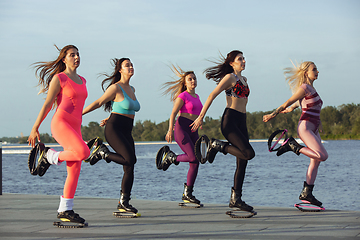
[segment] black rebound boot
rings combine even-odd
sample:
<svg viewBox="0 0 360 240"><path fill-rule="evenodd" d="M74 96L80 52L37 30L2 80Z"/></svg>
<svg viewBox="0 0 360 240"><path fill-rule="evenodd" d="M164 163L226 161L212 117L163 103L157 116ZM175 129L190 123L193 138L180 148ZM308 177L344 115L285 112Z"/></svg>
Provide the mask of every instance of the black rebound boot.
<svg viewBox="0 0 360 240"><path fill-rule="evenodd" d="M185 184L184 182L184 191L182 196L182 200L185 202L193 203L196 204L200 205L200 201L193 195L192 194L193 190L193 186L187 186L186 182Z"/></svg>
<svg viewBox="0 0 360 240"><path fill-rule="evenodd" d="M138 212L138 210L132 206L129 202L131 198L130 199L130 194L126 193L123 193L121 190L120 194L120 198L119 202L118 207L117 207L120 212L122 211L136 213Z"/></svg>
<svg viewBox="0 0 360 240"><path fill-rule="evenodd" d="M85 223L85 220L72 210L68 210L63 212L58 213L57 218L61 219L63 221L67 221L77 223L81 223L81 224Z"/></svg>
<svg viewBox="0 0 360 240"><path fill-rule="evenodd" d="M297 142L293 137L290 137L284 145L280 147L278 151L277 152L277 156L279 156L286 152L291 151L293 151L295 154L300 155L300 149L304 147L298 143Z"/></svg>
<svg viewBox="0 0 360 240"><path fill-rule="evenodd" d="M213 162L217 153L220 152L224 154L224 155L228 154L225 152L225 147L229 145L229 143L228 142L224 142L217 139L212 138L209 145L209 149L206 157L208 162L211 163Z"/></svg>
<svg viewBox="0 0 360 240"><path fill-rule="evenodd" d="M99 148L97 150L93 156L91 156L89 161L90 163L90 165L92 165L96 164L99 160L103 159L108 163L110 163L112 161L108 159L110 152L106 145L105 144L101 144Z"/></svg>
<svg viewBox="0 0 360 240"><path fill-rule="evenodd" d="M161 167L163 171L166 171L172 163L173 164L177 165L180 163L176 161L177 157L177 155L169 149L164 155L163 159L162 160Z"/></svg>
<svg viewBox="0 0 360 240"><path fill-rule="evenodd" d="M231 192L231 196L229 206L231 208L238 208L244 211L251 212L253 209L253 207L247 204L243 201L241 200L242 192L241 190L235 190L232 186Z"/></svg>
<svg viewBox="0 0 360 240"><path fill-rule="evenodd" d="M314 186L315 185L308 185L305 180L303 189L299 197L300 200L304 200L309 202L314 205L321 207L322 206L322 202L318 201L313 195L312 193Z"/></svg>

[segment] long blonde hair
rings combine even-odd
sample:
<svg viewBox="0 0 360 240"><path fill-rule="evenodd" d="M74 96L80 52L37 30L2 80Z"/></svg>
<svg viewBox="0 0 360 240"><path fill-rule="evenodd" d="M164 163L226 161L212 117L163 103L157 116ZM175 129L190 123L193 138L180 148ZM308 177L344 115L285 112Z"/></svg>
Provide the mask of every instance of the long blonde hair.
<svg viewBox="0 0 360 240"><path fill-rule="evenodd" d="M77 50L79 49L76 46L72 45L68 45L60 49L55 45L54 45L59 52L59 55L56 60L52 61L44 62L37 62L31 65L33 65L35 69L35 74L39 81L37 86L40 86L40 89L39 94L44 93L46 94L49 88L50 82L55 75L59 73L64 71L66 68L66 66L63 60L66 56L68 50L73 48Z"/></svg>
<svg viewBox="0 0 360 240"><path fill-rule="evenodd" d="M170 97L171 101L175 101L175 100L179 94L185 91L186 91L185 80L187 75L188 76L190 74L196 74L192 71L183 71L179 66L175 67L172 63L170 67L170 68L172 71L180 79L173 81L165 82L161 88L161 89L165 89L163 93L163 95L171 94L170 95Z"/></svg>
<svg viewBox="0 0 360 240"><path fill-rule="evenodd" d="M300 85L305 84L303 83L310 84L306 76L306 73L311 65L315 63L310 61L300 62L302 63L296 65L291 61L293 65L293 67L285 68L284 74L289 85L293 93L296 92Z"/></svg>

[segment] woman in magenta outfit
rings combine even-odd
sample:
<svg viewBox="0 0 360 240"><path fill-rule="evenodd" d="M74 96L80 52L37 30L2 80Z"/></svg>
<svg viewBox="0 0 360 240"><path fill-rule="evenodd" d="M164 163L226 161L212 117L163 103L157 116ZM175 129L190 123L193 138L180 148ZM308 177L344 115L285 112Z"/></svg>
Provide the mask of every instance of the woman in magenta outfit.
<svg viewBox="0 0 360 240"><path fill-rule="evenodd" d="M195 92L195 88L197 87L197 80L193 71L184 71L179 67L172 66L172 71L180 78L176 81L168 82L164 84L164 87L169 87L165 90L165 94L170 92L171 99L174 103L171 115L170 114L169 127L165 139L170 143L173 139L173 131L174 133L174 138L178 145L184 152L184 154L177 155L170 150L167 145L163 147L164 153L163 159L157 159L157 169L166 171L173 162L176 166L180 162L189 162L189 170L187 176L187 181L184 185L184 192L182 196L182 201L198 204L200 205L200 201L192 194L195 181L197 176L199 165L199 161L196 159L194 151L194 145L198 138L198 131L192 131L190 126L192 123L198 116L202 108L202 104L199 97ZM175 119L178 114L176 122Z"/></svg>
<svg viewBox="0 0 360 240"><path fill-rule="evenodd" d="M267 122L278 115L280 113L287 113L292 111L301 105L302 113L299 122L297 131L300 138L306 145L307 147L302 146L296 142L294 138L290 137L286 144L278 150L277 155L279 156L288 151L292 151L298 155L303 154L310 158L310 163L307 171L306 178L303 189L299 197L300 200L305 200L320 207L323 204L315 198L312 193L315 181L320 163L328 158L328 154L323 145L319 133L319 127L321 126L320 113L323 102L315 89L313 85L318 76L319 71L313 62L307 61L308 62L303 62L297 67L287 69L285 73L290 75L287 78L294 93L289 99L272 113L263 116L263 121Z"/></svg>

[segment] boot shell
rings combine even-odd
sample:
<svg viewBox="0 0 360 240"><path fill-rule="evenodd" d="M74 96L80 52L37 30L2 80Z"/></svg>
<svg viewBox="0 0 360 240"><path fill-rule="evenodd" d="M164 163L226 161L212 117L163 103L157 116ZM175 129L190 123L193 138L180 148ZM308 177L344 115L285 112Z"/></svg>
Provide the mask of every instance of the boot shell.
<svg viewBox="0 0 360 240"><path fill-rule="evenodd" d="M286 152L291 151L293 151L295 154L300 155L300 149L304 147L298 143L297 142L293 137L290 137L283 146L281 146L277 152L277 156L279 156Z"/></svg>
<svg viewBox="0 0 360 240"><path fill-rule="evenodd" d="M253 210L253 207L247 204L243 201L241 200L242 192L241 190L235 190L232 186L231 192L231 196L229 206L231 208L238 208L244 211L248 211L249 212Z"/></svg>
<svg viewBox="0 0 360 240"><path fill-rule="evenodd" d="M125 193L121 192L119 203L117 208L118 208L119 211L123 211L137 213L138 211L137 209L132 206L129 202L131 198L130 199L130 194Z"/></svg>
<svg viewBox="0 0 360 240"><path fill-rule="evenodd" d="M300 194L299 198L300 200L304 200L309 202L314 205L321 207L322 206L322 202L318 201L313 195L312 193L314 186L315 185L309 185L305 182L304 181L304 186L302 192Z"/></svg>
<svg viewBox="0 0 360 240"><path fill-rule="evenodd" d="M79 216L80 215L76 213L72 210L68 210L63 212L58 213L57 218L61 219L65 219L71 222L80 223L82 223L82 225L85 221L86 220L82 218Z"/></svg>
<svg viewBox="0 0 360 240"><path fill-rule="evenodd" d="M162 162L162 167L160 167L164 170L162 171L166 171L172 163L173 164L177 165L180 163L176 161L177 157L177 155L173 152L170 150L169 151L165 153L165 156Z"/></svg>
<svg viewBox="0 0 360 240"><path fill-rule="evenodd" d="M182 196L182 200L185 201L189 201L191 203L200 204L200 202L196 197L192 195L193 190L193 186L187 186L186 182L185 184L184 182L184 191Z"/></svg>

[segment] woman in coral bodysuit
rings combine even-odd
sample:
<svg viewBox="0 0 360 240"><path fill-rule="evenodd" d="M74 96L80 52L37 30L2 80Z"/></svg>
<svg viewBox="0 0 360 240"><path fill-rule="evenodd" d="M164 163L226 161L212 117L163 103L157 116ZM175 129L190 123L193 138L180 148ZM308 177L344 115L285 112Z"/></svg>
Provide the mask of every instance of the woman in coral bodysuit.
<svg viewBox="0 0 360 240"><path fill-rule="evenodd" d="M78 48L72 45L68 45L61 49L58 57L55 61L35 63L36 70L39 80L39 84L42 88L41 92L48 94L46 99L29 136L28 141L30 146L35 147L36 138L40 143L39 127L55 103L58 106L51 122L51 129L53 136L58 143L63 147L64 151L58 152L48 148L43 149L43 156L40 160L35 173L42 177L50 165L60 165L61 162L66 161L67 169L67 177L65 183L58 210L58 218L65 219L72 222L83 223L86 221L73 211L73 201L76 190L81 167L82 160L86 159L90 153L89 149L83 140L81 135L82 111L87 94L86 84L86 80L77 74L77 69L80 63L80 58Z"/></svg>
<svg viewBox="0 0 360 240"><path fill-rule="evenodd" d="M301 63L298 67L286 69L285 74L290 74L287 79L294 93L286 102L276 109L273 113L263 116L263 121L267 122L278 115L280 113L287 113L292 111L301 105L302 113L299 122L297 131L300 138L306 145L307 147L302 146L296 142L294 138L290 137L288 141L278 150L277 155L279 156L288 151L292 151L298 155L303 154L310 158L310 163L307 171L306 178L303 189L298 199L309 201L310 203L321 207L322 203L315 198L312 193L315 181L320 163L328 158L328 154L321 141L319 133L319 127L321 126L320 117L320 113L323 102L314 87L313 84L318 77L319 72L316 66L313 62L308 61Z"/></svg>
<svg viewBox="0 0 360 240"><path fill-rule="evenodd" d="M184 154L176 155L166 145L159 150L163 152L164 156L163 158L158 154L156 161L158 169L166 171L173 162L176 166L180 162L189 162L189 168L187 176L187 181L184 185L184 191L181 199L186 203L191 203L201 205L199 200L192 194L194 185L197 175L199 166L199 162L196 157L194 151L194 143L199 139L198 131L191 131L190 125L198 116L202 108L202 104L199 97L195 92L195 89L197 85L197 80L193 71L184 71L178 67L172 66L172 70L179 78L179 80L165 83L163 87L169 87L164 91L171 94L171 99L174 103L174 104L170 118L168 131L165 137L168 143L173 141L173 131L175 140L179 146L184 152ZM176 121L175 119L179 112L179 115Z"/></svg>

